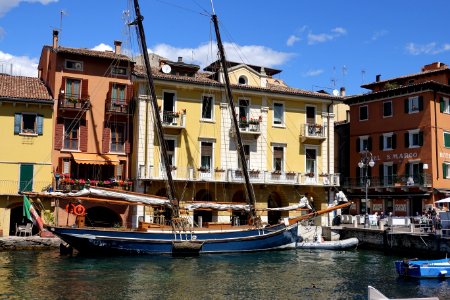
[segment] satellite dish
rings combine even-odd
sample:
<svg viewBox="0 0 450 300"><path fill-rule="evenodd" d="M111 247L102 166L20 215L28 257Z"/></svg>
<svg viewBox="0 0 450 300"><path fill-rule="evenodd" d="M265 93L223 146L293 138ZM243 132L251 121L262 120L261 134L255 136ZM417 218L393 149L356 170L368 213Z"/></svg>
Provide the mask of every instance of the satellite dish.
<svg viewBox="0 0 450 300"><path fill-rule="evenodd" d="M332 92L333 95L335 96L339 96L339 91L336 89L335 88Z"/></svg>
<svg viewBox="0 0 450 300"><path fill-rule="evenodd" d="M171 72L171 68L170 65L166 64L164 65L163 65L161 70L162 70L163 73L168 74Z"/></svg>

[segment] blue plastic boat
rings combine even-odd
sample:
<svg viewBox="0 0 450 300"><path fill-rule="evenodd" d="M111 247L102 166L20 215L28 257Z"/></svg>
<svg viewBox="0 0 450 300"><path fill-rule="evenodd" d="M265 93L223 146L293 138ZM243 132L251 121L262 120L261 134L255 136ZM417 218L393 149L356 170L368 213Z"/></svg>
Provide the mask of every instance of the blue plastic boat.
<svg viewBox="0 0 450 300"><path fill-rule="evenodd" d="M395 261L395 265L397 273L401 276L419 278L446 278L450 277L450 259L446 258L445 259L431 260L417 260L413 259L409 260L408 259Z"/></svg>

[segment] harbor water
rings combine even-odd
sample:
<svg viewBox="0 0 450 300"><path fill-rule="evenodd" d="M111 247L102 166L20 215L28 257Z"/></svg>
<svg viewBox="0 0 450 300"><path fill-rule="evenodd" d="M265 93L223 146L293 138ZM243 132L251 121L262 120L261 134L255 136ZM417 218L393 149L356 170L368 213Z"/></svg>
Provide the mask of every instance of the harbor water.
<svg viewBox="0 0 450 300"><path fill-rule="evenodd" d="M367 286L372 285L390 298L437 296L441 299L450 299L450 280L408 280L397 277L393 262L400 257L383 255L383 253L357 249L349 251L299 250L244 254L211 255L189 258L176 258L168 256L98 257L68 256L60 255L58 250L0 252L0 299L367 299Z"/></svg>

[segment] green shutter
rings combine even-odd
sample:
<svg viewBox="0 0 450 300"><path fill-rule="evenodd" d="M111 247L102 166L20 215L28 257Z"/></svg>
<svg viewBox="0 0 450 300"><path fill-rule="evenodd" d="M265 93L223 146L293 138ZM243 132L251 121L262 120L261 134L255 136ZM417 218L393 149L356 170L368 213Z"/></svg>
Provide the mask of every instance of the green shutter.
<svg viewBox="0 0 450 300"><path fill-rule="evenodd" d="M442 114L445 110L445 102L442 96L440 98L440 111Z"/></svg>
<svg viewBox="0 0 450 300"><path fill-rule="evenodd" d="M18 113L16 113L14 117L14 134L19 134L21 130L22 114Z"/></svg>
<svg viewBox="0 0 450 300"><path fill-rule="evenodd" d="M423 146L423 133L421 130L419 133L419 146Z"/></svg>
<svg viewBox="0 0 450 300"><path fill-rule="evenodd" d="M448 148L450 148L450 133L448 133L444 132L444 146Z"/></svg>
<svg viewBox="0 0 450 300"><path fill-rule="evenodd" d="M410 144L409 146L409 132L405 132L404 137L405 144L405 148L409 148Z"/></svg>
<svg viewBox="0 0 450 300"><path fill-rule="evenodd" d="M33 187L33 167L35 167L31 164L21 164L20 167L20 174L19 191L32 191Z"/></svg>
<svg viewBox="0 0 450 300"><path fill-rule="evenodd" d="M420 111L424 110L423 109L423 96L419 96L418 100L419 110Z"/></svg>
<svg viewBox="0 0 450 300"><path fill-rule="evenodd" d="M409 113L409 100L407 97L404 101L404 109L405 113Z"/></svg>
<svg viewBox="0 0 450 300"><path fill-rule="evenodd" d="M444 179L447 178L447 164L445 163L442 164L443 173L443 177Z"/></svg>
<svg viewBox="0 0 450 300"><path fill-rule="evenodd" d="M396 149L396 135L395 132L392 136L392 149Z"/></svg>

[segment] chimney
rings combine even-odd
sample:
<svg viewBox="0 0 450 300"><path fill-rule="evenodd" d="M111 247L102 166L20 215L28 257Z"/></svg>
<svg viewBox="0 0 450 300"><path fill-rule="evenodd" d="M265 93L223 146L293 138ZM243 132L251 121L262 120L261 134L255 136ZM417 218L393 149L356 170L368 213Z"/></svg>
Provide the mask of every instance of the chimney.
<svg viewBox="0 0 450 300"><path fill-rule="evenodd" d="M121 54L121 48L122 42L117 40L114 41L115 50L115 54Z"/></svg>
<svg viewBox="0 0 450 300"><path fill-rule="evenodd" d="M58 37L59 31L57 30L53 30L53 45L52 45L55 50L58 46Z"/></svg>
<svg viewBox="0 0 450 300"><path fill-rule="evenodd" d="M340 90L340 95L341 97L345 97L346 95L346 91L345 87L341 87Z"/></svg>
<svg viewBox="0 0 450 300"><path fill-rule="evenodd" d="M183 62L183 58L182 57L178 57L178 62L181 62L179 63Z"/></svg>
<svg viewBox="0 0 450 300"><path fill-rule="evenodd" d="M376 82L380 82L381 76L381 74L377 74L379 75L376 75Z"/></svg>

